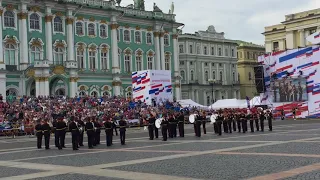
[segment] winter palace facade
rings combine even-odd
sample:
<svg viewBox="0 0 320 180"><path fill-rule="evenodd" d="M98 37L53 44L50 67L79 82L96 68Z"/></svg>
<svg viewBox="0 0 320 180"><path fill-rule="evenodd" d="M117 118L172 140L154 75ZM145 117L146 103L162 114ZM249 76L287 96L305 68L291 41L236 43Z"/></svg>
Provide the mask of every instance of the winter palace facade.
<svg viewBox="0 0 320 180"><path fill-rule="evenodd" d="M177 36L179 27L184 24L175 22L175 16L172 9L168 14L164 13L155 5L153 11L144 11L144 1L136 0L135 4L123 7L113 1L91 0L0 0L0 34L3 41L0 45L0 68L0 94L4 95L19 96L25 95L32 96L47 96L51 95L78 96L89 95L93 96L112 95L120 95L130 97L132 93L131 83L131 72L146 69L171 70L175 96L177 100L181 98Z"/></svg>

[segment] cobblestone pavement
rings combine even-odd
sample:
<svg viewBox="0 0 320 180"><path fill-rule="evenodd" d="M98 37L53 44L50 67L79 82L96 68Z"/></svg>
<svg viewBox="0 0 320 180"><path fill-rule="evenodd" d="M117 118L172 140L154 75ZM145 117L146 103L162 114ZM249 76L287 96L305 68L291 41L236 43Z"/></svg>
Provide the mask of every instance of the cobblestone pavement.
<svg viewBox="0 0 320 180"><path fill-rule="evenodd" d="M78 180L84 179L111 180L162 180L166 179L175 180L193 180L197 179L220 180L236 180L240 179L263 180L281 179L285 180L308 179L320 179L320 121L314 120L301 120L297 121L287 120L285 121L274 121L274 131L240 133L224 134L220 137L213 135L213 125L207 124L207 133L199 138L194 136L193 125L186 125L186 135L183 139L179 137L163 142L161 138L150 141L147 136L147 131L137 128L127 130L127 145L120 146L118 135L114 137L114 146L110 148L106 147L105 141L94 149L89 149L85 146L78 151L72 151L70 141L70 134L67 134L66 144L67 148L60 151L52 145L49 151L36 149L36 138L18 137L14 139L6 137L0 137L0 179L17 180L31 179ZM105 139L104 132L101 139ZM53 138L50 144L54 144Z"/></svg>

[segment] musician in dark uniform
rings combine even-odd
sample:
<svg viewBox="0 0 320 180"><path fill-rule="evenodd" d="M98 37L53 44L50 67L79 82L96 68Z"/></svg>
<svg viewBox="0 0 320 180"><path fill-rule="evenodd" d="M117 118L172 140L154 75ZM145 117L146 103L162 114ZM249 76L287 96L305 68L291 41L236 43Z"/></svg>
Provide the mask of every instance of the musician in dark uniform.
<svg viewBox="0 0 320 180"><path fill-rule="evenodd" d="M238 111L235 116L236 121L238 130L239 134L240 133L242 128L241 127L241 115L239 111Z"/></svg>
<svg viewBox="0 0 320 180"><path fill-rule="evenodd" d="M151 116L147 119L148 127L149 135L149 139L152 140L154 139L154 128L155 120L156 120L154 116L152 114L148 114Z"/></svg>
<svg viewBox="0 0 320 180"><path fill-rule="evenodd" d="M242 124L242 132L245 133L247 132L247 118L244 111L243 110L240 116Z"/></svg>
<svg viewBox="0 0 320 180"><path fill-rule="evenodd" d="M95 144L98 145L100 144L100 139L101 129L101 125L99 121L97 119L95 122L94 120L95 134Z"/></svg>
<svg viewBox="0 0 320 180"><path fill-rule="evenodd" d="M154 130L155 138L157 138L158 140L159 132L158 128L156 128L155 123L153 128ZM156 120L155 119L155 121L156 121Z"/></svg>
<svg viewBox="0 0 320 180"><path fill-rule="evenodd" d="M236 123L235 113L234 110L231 114L232 123L233 129L233 131L236 131L237 124Z"/></svg>
<svg viewBox="0 0 320 180"><path fill-rule="evenodd" d="M66 148L65 145L65 141L66 133L68 129L67 130L68 127L66 123L67 122L61 121L64 123L64 127L62 131L64 133L60 134L62 135L62 139L61 143L63 144L61 144L62 148Z"/></svg>
<svg viewBox="0 0 320 180"><path fill-rule="evenodd" d="M86 122L85 127L85 129L87 133L88 141L88 145L89 149L92 149L93 148L94 138L95 133L94 132L94 125L92 121L92 118L91 121Z"/></svg>
<svg viewBox="0 0 320 180"><path fill-rule="evenodd" d="M75 122L75 117L73 116L71 116L70 119L69 130L71 131L72 141L72 146L73 150L78 150L78 142L79 136L80 134L79 129L76 123Z"/></svg>
<svg viewBox="0 0 320 180"><path fill-rule="evenodd" d="M227 116L227 120L228 132L231 133L232 133L232 122L233 120L231 111L229 111Z"/></svg>
<svg viewBox="0 0 320 180"><path fill-rule="evenodd" d="M273 116L271 111L269 110L267 110L266 115L267 113L267 117L266 117L268 122L269 130L270 131L272 131L272 124Z"/></svg>
<svg viewBox="0 0 320 180"><path fill-rule="evenodd" d="M55 119L52 124L53 126L54 133L55 139L55 147L59 147L59 143L57 142L59 142L59 138L58 134L59 134L57 130L56 132L57 119Z"/></svg>
<svg viewBox="0 0 320 180"><path fill-rule="evenodd" d="M262 110L259 115L260 122L261 132L265 131L264 130L264 126L265 114Z"/></svg>
<svg viewBox="0 0 320 180"><path fill-rule="evenodd" d="M254 119L252 114L251 113L250 111L247 115L247 119L249 120L250 125L250 129L253 134L254 131Z"/></svg>
<svg viewBox="0 0 320 180"><path fill-rule="evenodd" d="M63 123L63 118L61 117L59 117L57 123L56 122L56 127L57 139L54 140L57 142L58 149L61 150L63 146L62 146L64 142L64 139L63 139L65 132L66 125L64 121Z"/></svg>
<svg viewBox="0 0 320 180"><path fill-rule="evenodd" d="M121 145L125 145L125 141L126 129L127 124L126 120L122 119L119 121L119 125L120 127L119 129L120 133L120 137Z"/></svg>
<svg viewBox="0 0 320 180"><path fill-rule="evenodd" d="M42 126L40 122L40 120L38 120L36 125L35 128L37 140L37 148L40 149L42 148L42 141L43 133Z"/></svg>
<svg viewBox="0 0 320 180"><path fill-rule="evenodd" d="M183 113L179 112L178 116L177 120L178 118L178 122L179 134L180 137L184 137L184 117Z"/></svg>
<svg viewBox="0 0 320 180"><path fill-rule="evenodd" d="M199 111L198 114L196 117L196 123L195 121L196 125L196 134L197 132L196 136L198 137L201 137L201 126L203 119L204 119L202 115L200 115Z"/></svg>
<svg viewBox="0 0 320 180"><path fill-rule="evenodd" d="M207 121L206 117L206 113L204 111L202 117L203 115L202 119L202 123L203 129L204 134L206 134L206 121Z"/></svg>
<svg viewBox="0 0 320 180"><path fill-rule="evenodd" d="M172 129L173 137L177 137L177 132L178 118L177 117L173 115L174 120L172 125Z"/></svg>
<svg viewBox="0 0 320 180"><path fill-rule="evenodd" d="M219 110L218 115L216 119L217 134L220 136L222 135L222 126L221 128L222 124L224 118L222 114L222 111L220 111Z"/></svg>
<svg viewBox="0 0 320 180"><path fill-rule="evenodd" d="M45 120L42 125L42 127L45 143L45 148L46 150L50 149L50 138L51 130L52 130L49 124L48 125L48 120Z"/></svg>
<svg viewBox="0 0 320 180"><path fill-rule="evenodd" d="M109 119L111 118L107 119L106 117L106 120L104 124L106 136L106 144L107 146L111 146L112 144L113 128L112 130L113 126L113 122Z"/></svg>
<svg viewBox="0 0 320 180"><path fill-rule="evenodd" d="M169 114L168 123L170 124L168 126L169 138L173 138L174 136L174 131L173 133L174 129L173 131L174 128L175 120L172 114Z"/></svg>
<svg viewBox="0 0 320 180"><path fill-rule="evenodd" d="M92 139L93 137L92 141L92 145L94 146L98 145L96 143L96 125L95 127L96 123L94 117L93 116L89 119L91 119L91 122L93 126L93 135Z"/></svg>
<svg viewBox="0 0 320 180"><path fill-rule="evenodd" d="M114 129L116 136L118 136L117 125L116 125L116 120L114 119L112 120L112 127ZM113 130L112 130L113 131ZM113 133L113 132L112 133Z"/></svg>
<svg viewBox="0 0 320 180"><path fill-rule="evenodd" d="M82 129L79 134L79 138L78 143L79 141L79 146L85 146L83 145L83 141L84 133L85 125L84 121L81 120L81 117L79 117L78 122L79 129L80 127Z"/></svg>
<svg viewBox="0 0 320 180"><path fill-rule="evenodd" d="M259 127L259 118L258 113L256 110L253 114L253 118L255 123L256 129L258 132L260 128Z"/></svg>
<svg viewBox="0 0 320 180"><path fill-rule="evenodd" d="M163 141L167 141L167 133L168 127L169 121L168 123L167 117L164 117L161 123L161 128L163 139Z"/></svg>

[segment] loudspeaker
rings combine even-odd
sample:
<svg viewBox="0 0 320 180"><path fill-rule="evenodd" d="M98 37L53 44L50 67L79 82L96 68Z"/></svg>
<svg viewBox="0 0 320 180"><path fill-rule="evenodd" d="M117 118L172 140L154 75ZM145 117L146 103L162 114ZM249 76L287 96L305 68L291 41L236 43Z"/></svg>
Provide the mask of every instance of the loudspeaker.
<svg viewBox="0 0 320 180"><path fill-rule="evenodd" d="M258 93L264 93L266 88L265 89L264 75L263 66L256 66L255 68L254 66L254 71L255 79L256 89Z"/></svg>

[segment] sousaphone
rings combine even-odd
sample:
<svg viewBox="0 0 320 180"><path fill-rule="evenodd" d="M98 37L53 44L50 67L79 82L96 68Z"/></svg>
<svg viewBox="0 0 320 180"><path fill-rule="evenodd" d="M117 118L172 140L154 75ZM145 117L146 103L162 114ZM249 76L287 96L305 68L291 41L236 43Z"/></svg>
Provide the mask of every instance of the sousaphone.
<svg viewBox="0 0 320 180"><path fill-rule="evenodd" d="M216 114L212 114L210 117L211 124L215 123L216 121L217 115Z"/></svg>

